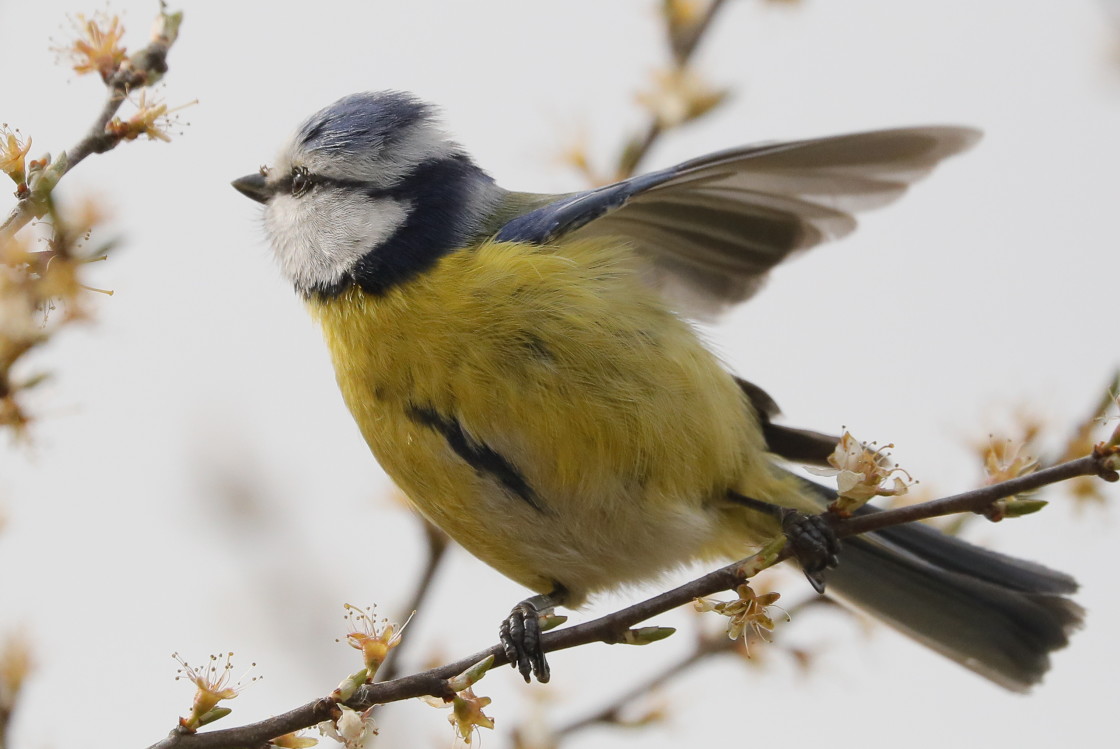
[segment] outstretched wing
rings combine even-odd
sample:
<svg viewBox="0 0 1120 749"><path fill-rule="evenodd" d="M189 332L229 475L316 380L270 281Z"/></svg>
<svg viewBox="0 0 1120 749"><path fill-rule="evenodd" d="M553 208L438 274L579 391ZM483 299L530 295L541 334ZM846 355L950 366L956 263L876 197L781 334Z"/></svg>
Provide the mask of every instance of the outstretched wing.
<svg viewBox="0 0 1120 749"><path fill-rule="evenodd" d="M845 236L857 226L853 213L882 206L899 197L911 183L928 174L939 161L964 150L980 139L979 131L958 127L929 126L886 130L783 143L757 145L723 151L594 190L568 195L510 220L498 231L497 240L548 243L560 237L616 236L629 240L637 252L650 260L650 282L691 313L708 315L751 296L769 270L794 252Z"/></svg>

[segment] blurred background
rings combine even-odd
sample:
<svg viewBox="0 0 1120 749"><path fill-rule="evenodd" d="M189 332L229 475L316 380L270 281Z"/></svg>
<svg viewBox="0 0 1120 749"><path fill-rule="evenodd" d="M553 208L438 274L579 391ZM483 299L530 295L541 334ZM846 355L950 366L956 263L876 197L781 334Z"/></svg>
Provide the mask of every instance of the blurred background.
<svg viewBox="0 0 1120 749"><path fill-rule="evenodd" d="M442 105L449 128L504 187L556 192L586 186L571 157L583 153L597 172L609 173L622 145L651 119L639 98L669 66L661 1L319 2L312 6L257 2L180 3L186 17L161 94L173 106L196 98L167 143L139 141L85 162L63 181L59 193L68 204L94 197L111 217L92 240L120 239L109 260L90 267L86 282L116 293L89 299L92 322L67 328L27 364L52 378L30 393L30 441L0 443L0 640L23 633L34 662L11 724L11 746L149 745L189 711L191 688L174 680L173 650L196 664L223 650L264 678L233 701L228 727L269 716L323 695L360 664L344 644L344 601L399 619L425 562L424 534L374 463L340 399L320 336L273 265L255 206L228 185L266 162L299 120L343 94L381 88L407 89ZM697 50L691 68L711 87L730 91L721 107L658 140L644 170L737 144L911 124L967 124L987 133L977 149L946 164L896 205L865 217L858 233L780 267L759 296L704 333L730 366L775 396L790 424L897 444L894 455L930 495L960 491L982 480L973 443L1041 422L1043 449L1058 452L1076 424L1089 416L1120 363L1115 331L1120 143L1120 13L1102 0L909 3L730 0ZM1057 488L1046 512L1018 522L969 524L967 538L1075 574L1089 619L1042 686L1026 697L1007 694L893 633L830 610L800 611L746 658L730 655L711 660L621 707L645 729L605 725L559 737L564 745L615 747L764 742L880 747L1096 745L1113 730L1120 610L1113 573L1117 509L1073 500ZM0 120L34 138L31 156L60 152L79 140L103 102L101 82L76 75L50 50L74 34L66 16L102 9L122 17L130 50L145 45L155 2L0 2ZM698 630L721 625L681 610L651 623L682 627L677 637L643 648L592 646L553 655L553 683L528 687L504 668L479 683L497 728L475 739L487 746L547 745L549 731L602 709L688 653ZM494 643L498 620L526 592L457 549L451 551L400 650L406 671L461 657ZM380 713L381 746L454 745L444 714L416 701L389 706ZM572 618L581 622L657 591L650 587L603 598ZM775 582L793 608L806 594L804 581L788 574Z"/></svg>

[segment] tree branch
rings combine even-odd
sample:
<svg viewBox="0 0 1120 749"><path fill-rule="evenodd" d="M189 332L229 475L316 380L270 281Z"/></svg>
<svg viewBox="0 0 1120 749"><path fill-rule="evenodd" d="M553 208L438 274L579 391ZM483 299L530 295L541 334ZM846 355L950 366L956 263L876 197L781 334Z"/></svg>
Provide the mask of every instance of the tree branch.
<svg viewBox="0 0 1120 749"><path fill-rule="evenodd" d="M618 644L632 626L700 598L733 588L756 573L788 557L784 538L778 537L749 558L723 567L671 590L599 618L544 634L541 645L544 652L554 652L595 642ZM849 536L918 520L963 512L981 512L1001 499L1076 477L1096 475L1107 481L1119 480L1120 447L1101 444L1094 454L988 487L937 500L837 521L837 534ZM211 749L262 746L271 739L329 719L336 703L329 698L321 698L283 714L242 727L191 734L178 729L149 749ZM418 674L361 686L345 704L355 709L429 695L445 699L455 696L447 681L488 657L494 657L494 667L509 663L499 644L456 661Z"/></svg>
<svg viewBox="0 0 1120 749"><path fill-rule="evenodd" d="M181 14L167 14L165 7L161 12L161 32L154 37L147 46L130 56L105 82L108 92L105 103L84 137L63 155L52 182L45 191L31 190L24 194L0 226L0 241L7 240L34 218L40 218L45 213L50 193L57 181L91 154L108 152L126 138L122 132L114 132L108 127L131 90L154 84L168 70L167 55L177 36Z"/></svg>

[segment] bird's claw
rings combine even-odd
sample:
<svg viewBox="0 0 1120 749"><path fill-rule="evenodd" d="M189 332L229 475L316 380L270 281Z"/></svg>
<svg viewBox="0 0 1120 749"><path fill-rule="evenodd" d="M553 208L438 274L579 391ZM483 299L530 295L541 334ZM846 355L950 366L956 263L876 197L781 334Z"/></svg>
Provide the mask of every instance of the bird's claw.
<svg viewBox="0 0 1120 749"><path fill-rule="evenodd" d="M781 519L782 528L794 557L797 559L810 583L818 593L823 593L825 589L824 571L836 567L839 560L840 542L831 523L826 515L810 515L792 510L784 510Z"/></svg>
<svg viewBox="0 0 1120 749"><path fill-rule="evenodd" d="M500 626L500 639L504 652L512 667L516 668L528 684L533 676L542 684L550 680L550 670L544 652L541 647L541 630L539 621L540 611L531 601L523 601L513 608L507 618L503 620Z"/></svg>

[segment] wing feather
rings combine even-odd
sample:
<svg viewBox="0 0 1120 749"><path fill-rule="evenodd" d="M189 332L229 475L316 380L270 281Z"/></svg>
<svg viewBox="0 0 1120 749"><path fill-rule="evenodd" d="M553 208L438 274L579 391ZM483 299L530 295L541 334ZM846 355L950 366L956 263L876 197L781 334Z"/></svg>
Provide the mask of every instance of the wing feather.
<svg viewBox="0 0 1120 749"><path fill-rule="evenodd" d="M545 243L562 236L581 237L616 236L630 242L637 253L649 261L648 280L685 311L698 316L709 316L752 295L770 269L794 253L849 234L857 224L852 214L886 205L904 194L908 185L928 174L941 160L967 149L979 139L979 132L970 128L930 126L868 132L784 143L763 144L713 153L663 170L582 193L568 195L510 221L499 231L498 238Z"/></svg>

